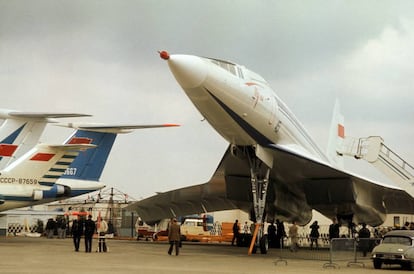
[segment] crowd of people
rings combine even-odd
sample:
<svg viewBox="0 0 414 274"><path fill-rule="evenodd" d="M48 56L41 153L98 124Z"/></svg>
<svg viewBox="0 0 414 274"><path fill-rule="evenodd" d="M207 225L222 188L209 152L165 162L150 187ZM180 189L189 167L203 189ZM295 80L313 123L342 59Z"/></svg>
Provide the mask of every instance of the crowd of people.
<svg viewBox="0 0 414 274"><path fill-rule="evenodd" d="M306 231L304 227L299 227L295 221L285 227L284 223L278 219L273 223L269 223L267 227L267 235L269 246L269 248L283 248L286 243L288 244L292 252L297 252L300 246L309 245L310 249L319 249L322 243L326 247L331 243L332 239L341 238L359 238L361 243L368 243L368 241L360 240L373 237L380 238L379 231L373 227L370 231L365 223L361 223L358 227L354 223L341 224L335 217L329 227L323 226L324 233L321 233L321 227L317 221L315 221L308 226L309 231ZM238 238L242 238L244 234L253 234L254 230L254 223L249 225L246 221L241 227L237 219L233 225L233 238L231 244L234 245ZM361 246L364 256L366 255L366 250L362 244ZM403 229L410 229L410 224L406 224ZM344 228L348 228L346 234ZM343 227L342 234L341 231L341 227Z"/></svg>
<svg viewBox="0 0 414 274"><path fill-rule="evenodd" d="M45 235L49 238L54 238L55 234L57 234L57 238L62 239L66 238L67 233L68 235L69 229L69 223L67 218L62 216L60 216L56 218L56 220L52 218L49 218L46 224L45 231Z"/></svg>
<svg viewBox="0 0 414 274"><path fill-rule="evenodd" d="M372 234L365 223L360 224L361 229L357 230L355 224L351 223L347 224L349 231L349 235L340 234L340 229L343 224L340 224L335 217L329 227L328 233L320 233L320 228L318 221L314 221L309 227L309 232L305 235L299 233L299 227L294 220L289 226L286 234L284 222L278 219L267 226L267 233L269 248L283 248L287 239L291 252L297 252L304 239L308 241L310 249L318 249L321 241L329 243L334 239L345 237L361 239L375 237L380 238L381 230L374 229ZM92 220L92 216L90 215L86 218L80 216L70 223L66 217L59 217L55 220L51 218L48 221L45 228L45 236L52 239L56 234L59 239L66 238L69 234L73 239L74 248L77 253L80 249L81 239L84 236L85 252L91 252L93 235L98 233L98 245L97 252L107 252L107 246L105 240L106 233L113 233L113 225L102 219L95 221ZM172 255L173 250L177 256L181 245L180 234L180 227L177 223L177 219L172 218L168 226L168 238L170 245L167 254ZM231 243L232 246L238 241L241 234L254 234L255 226L254 222L249 225L247 221L241 226L236 219L233 225L233 237ZM407 223L401 229L414 229L414 223ZM361 246L365 257L368 250ZM382 231L384 233L388 231Z"/></svg>
<svg viewBox="0 0 414 274"><path fill-rule="evenodd" d="M98 235L98 245L97 252L107 252L107 245L105 239L105 235L108 233L113 233L114 229L112 224L109 220L108 223L102 218L98 217L98 220L94 221L91 215L88 215L87 218L79 215L78 214L77 218L71 221L67 218L63 216L60 216L55 219L51 218L47 221L44 233L47 238L54 238L56 234L58 239L63 239L70 235L73 239L74 249L77 253L80 248L81 238L84 237L85 252L92 252L92 247L93 235L96 234Z"/></svg>
<svg viewBox="0 0 414 274"><path fill-rule="evenodd" d="M99 240L97 252L107 252L107 247L105 239L105 236L109 229L111 224L109 224L103 219L97 220L96 222L92 220L92 216L89 214L86 220L80 216L75 220L74 219L71 228L71 233L73 240L75 251L78 252L80 248L81 237L84 236L85 252L90 253L92 250L92 244L93 236L96 232L98 235Z"/></svg>

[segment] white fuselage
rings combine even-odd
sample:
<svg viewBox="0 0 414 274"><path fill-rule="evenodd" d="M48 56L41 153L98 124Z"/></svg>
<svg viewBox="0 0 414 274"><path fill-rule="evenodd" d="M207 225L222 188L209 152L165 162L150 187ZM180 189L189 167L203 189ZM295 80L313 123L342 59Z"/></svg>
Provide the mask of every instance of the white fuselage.
<svg viewBox="0 0 414 274"><path fill-rule="evenodd" d="M76 145L54 145L38 144L28 152L2 170L0 172L0 211L43 203L49 202L78 195L97 190L103 187L102 183L77 180L71 180L60 178L78 155L80 148L89 148L95 146L82 144Z"/></svg>
<svg viewBox="0 0 414 274"><path fill-rule="evenodd" d="M239 146L249 146L259 144L263 146L271 144L282 144L289 147L293 151L303 154L318 161L328 162L327 158L309 136L297 119L261 76L241 66L224 61L187 55L171 55L167 62L173 74L188 96L201 113L217 131L230 143Z"/></svg>
<svg viewBox="0 0 414 274"><path fill-rule="evenodd" d="M0 212L2 211L30 206L38 204L42 204L54 201L77 196L95 191L101 189L106 186L104 184L96 181L79 180L60 178L53 187L48 187L37 184L1 183L0 181Z"/></svg>

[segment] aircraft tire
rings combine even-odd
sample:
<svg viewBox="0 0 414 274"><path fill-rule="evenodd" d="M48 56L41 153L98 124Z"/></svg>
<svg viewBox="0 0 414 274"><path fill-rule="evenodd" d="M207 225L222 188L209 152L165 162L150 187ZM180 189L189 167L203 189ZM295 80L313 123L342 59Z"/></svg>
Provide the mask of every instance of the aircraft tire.
<svg viewBox="0 0 414 274"><path fill-rule="evenodd" d="M256 254L257 252L257 248L256 243L253 247L252 252L252 254Z"/></svg>
<svg viewBox="0 0 414 274"><path fill-rule="evenodd" d="M373 265L375 269L381 269L382 263L383 262L377 259L374 259L373 261Z"/></svg>

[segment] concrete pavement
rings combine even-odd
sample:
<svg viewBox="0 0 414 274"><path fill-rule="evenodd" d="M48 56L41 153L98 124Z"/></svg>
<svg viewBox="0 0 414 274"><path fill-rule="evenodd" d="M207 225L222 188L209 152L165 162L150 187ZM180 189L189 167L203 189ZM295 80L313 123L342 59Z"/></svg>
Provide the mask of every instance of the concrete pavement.
<svg viewBox="0 0 414 274"><path fill-rule="evenodd" d="M306 252L313 252L309 250L301 250L297 253L284 252L283 257L287 260L287 265L283 262L275 264L279 252L270 248L268 255L255 254L248 257L247 248L235 247L225 244L214 244L184 243L179 256L168 256L167 251L168 247L167 243L108 239L109 253L85 253L83 239L82 239L80 252L74 252L71 238L57 239L19 237L0 237L0 273L37 273L41 274L54 273L77 273L110 273L114 274L123 273L236 273L341 273L355 274L363 272L368 273L384 273L388 270L374 270L370 260L366 259L364 268L359 266L347 267L345 262L338 262L340 268L323 268L325 258L329 258L325 254L317 259L306 259ZM391 273L408 273L394 266ZM98 242L94 238L94 252Z"/></svg>

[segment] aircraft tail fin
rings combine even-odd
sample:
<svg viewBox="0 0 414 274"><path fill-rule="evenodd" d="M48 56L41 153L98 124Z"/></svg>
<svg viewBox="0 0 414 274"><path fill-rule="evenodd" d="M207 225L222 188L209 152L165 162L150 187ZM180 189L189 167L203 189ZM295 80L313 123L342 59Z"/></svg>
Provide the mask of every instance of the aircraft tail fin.
<svg viewBox="0 0 414 274"><path fill-rule="evenodd" d="M68 144L92 144L97 146L95 149L87 151L78 156L68 168L67 172L61 177L63 178L80 180L99 181L105 165L108 158L117 134L113 133L96 132L92 131L78 129L74 133L66 142Z"/></svg>
<svg viewBox="0 0 414 274"><path fill-rule="evenodd" d="M90 115L74 113L57 113L35 112L24 112L4 109L0 109L0 119L5 119L0 128L0 170L4 168L23 155L37 144L44 129L47 123L53 123L58 122L53 118L62 118L77 117L90 116Z"/></svg>
<svg viewBox="0 0 414 274"><path fill-rule="evenodd" d="M329 134L328 144L327 151L327 155L330 162L335 166L343 168L344 166L344 162L342 154L340 152L344 143L345 133L344 121L344 117L341 113L339 100L336 100L333 113Z"/></svg>
<svg viewBox="0 0 414 274"><path fill-rule="evenodd" d="M0 128L0 169L5 167L10 164L13 160L18 158L21 156L31 148L36 145L46 125L46 121L44 122L39 122L24 120L6 119Z"/></svg>
<svg viewBox="0 0 414 274"><path fill-rule="evenodd" d="M1 172L2 176L11 183L22 184L39 184L45 186L53 186L57 180L61 177L68 167L80 153L85 153L80 151L95 147L94 145L82 144L50 145L44 144L38 144L28 152L8 166ZM29 170L30 172L30 177L26 175Z"/></svg>

